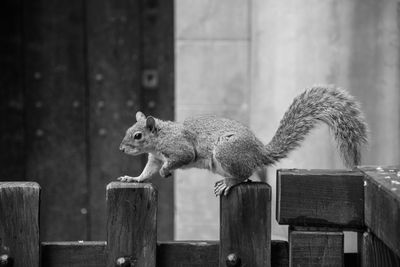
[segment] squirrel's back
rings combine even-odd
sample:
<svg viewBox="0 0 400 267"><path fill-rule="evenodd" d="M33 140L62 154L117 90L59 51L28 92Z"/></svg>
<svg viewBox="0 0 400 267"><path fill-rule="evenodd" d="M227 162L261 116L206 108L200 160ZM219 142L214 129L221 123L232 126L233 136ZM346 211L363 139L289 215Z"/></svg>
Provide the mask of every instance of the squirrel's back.
<svg viewBox="0 0 400 267"><path fill-rule="evenodd" d="M246 132L250 132L248 128L239 122L230 119L218 117L214 115L199 115L197 116L190 117L184 120L183 124L185 129L193 131L196 135L200 135L209 136L215 138L226 132L234 131L237 132L242 131Z"/></svg>
<svg viewBox="0 0 400 267"><path fill-rule="evenodd" d="M252 140L260 146L265 146L256 137L252 131L248 127L237 121L230 119L218 117L214 115L199 115L185 119L183 123L183 128L190 133L193 137L195 143L198 150L199 155L207 156L211 155L216 145L221 137L231 134L234 134L235 136L239 136L244 139Z"/></svg>

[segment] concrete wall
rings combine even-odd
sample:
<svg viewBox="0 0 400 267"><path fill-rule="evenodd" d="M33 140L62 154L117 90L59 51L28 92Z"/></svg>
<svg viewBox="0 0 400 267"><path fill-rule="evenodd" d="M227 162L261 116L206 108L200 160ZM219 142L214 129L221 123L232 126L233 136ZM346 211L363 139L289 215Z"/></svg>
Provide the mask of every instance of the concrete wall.
<svg viewBox="0 0 400 267"><path fill-rule="evenodd" d="M235 119L248 125L250 116L249 109L250 93L249 64L250 35L249 26L249 1L237 0L175 0L176 38L176 119L181 120L190 115L199 114L214 114ZM218 239L219 231L219 199L213 195L213 184L220 178L206 171L198 170L186 170L176 172L175 194L176 198L175 229L176 239Z"/></svg>
<svg viewBox="0 0 400 267"><path fill-rule="evenodd" d="M261 140L268 142L273 135L284 112L294 97L305 88L313 85L331 83L348 89L361 101L370 129L370 146L363 152L364 158L363 164L398 164L400 156L399 143L400 120L398 103L400 99L399 80L399 38L397 1L334 0L326 1L310 0L305 2L300 0L280 1L265 0L229 1L176 0L176 113L178 120L197 113L212 113L236 119L250 126ZM218 239L218 201L212 194L212 185L217 178L204 171L183 171L177 173L176 186L176 239ZM273 168L268 168L268 182L275 188L275 168L344 168L326 127L321 126L308 137L303 146ZM273 233L275 237L286 237L286 228L279 227L273 218Z"/></svg>

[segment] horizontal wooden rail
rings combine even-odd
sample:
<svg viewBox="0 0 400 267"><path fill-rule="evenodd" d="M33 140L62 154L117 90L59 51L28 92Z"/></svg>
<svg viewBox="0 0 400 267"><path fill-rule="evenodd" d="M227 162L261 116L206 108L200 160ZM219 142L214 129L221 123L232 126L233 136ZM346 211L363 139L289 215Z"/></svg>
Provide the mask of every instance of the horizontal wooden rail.
<svg viewBox="0 0 400 267"><path fill-rule="evenodd" d="M399 167L388 167L384 168L380 167L361 167L360 169L365 175L365 181L364 185L365 191L365 223L372 233L377 237L400 257L400 174Z"/></svg>
<svg viewBox="0 0 400 267"><path fill-rule="evenodd" d="M157 245L157 267L189 266L198 267L208 266L213 267L218 267L219 247L219 242L215 241L171 241L167 242L159 242Z"/></svg>
<svg viewBox="0 0 400 267"><path fill-rule="evenodd" d="M63 267L68 266L75 267L82 266L91 267L106 266L106 241L78 241L74 242L41 242L42 256L42 266L57 267Z"/></svg>
<svg viewBox="0 0 400 267"><path fill-rule="evenodd" d="M337 170L312 170L290 169L277 170L277 201L276 218L279 224L293 225L297 226L336 227L343 229L363 229L364 225L364 200L363 175L360 171Z"/></svg>
<svg viewBox="0 0 400 267"><path fill-rule="evenodd" d="M42 266L57 267L63 267L67 266L72 267L106 267L106 241L77 241L75 242L42 242ZM219 261L219 241L170 241L166 242L157 242L157 267L191 266L196 267L218 267ZM271 243L271 266L276 267L284 267L288 266L288 243L285 241L273 240Z"/></svg>

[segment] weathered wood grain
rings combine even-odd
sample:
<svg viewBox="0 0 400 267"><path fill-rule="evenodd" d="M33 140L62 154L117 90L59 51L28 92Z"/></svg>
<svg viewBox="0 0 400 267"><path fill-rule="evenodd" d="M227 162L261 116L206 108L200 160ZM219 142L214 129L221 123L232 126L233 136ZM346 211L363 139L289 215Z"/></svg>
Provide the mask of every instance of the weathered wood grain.
<svg viewBox="0 0 400 267"><path fill-rule="evenodd" d="M112 182L107 187L107 266L112 267L115 265L115 261L120 257L131 257L134 261L136 267L154 267L156 262L156 252L157 230L156 226L157 202L157 192L151 184L124 183L116 182Z"/></svg>
<svg viewBox="0 0 400 267"><path fill-rule="evenodd" d="M288 267L289 265L289 248L288 243L287 241L277 240L272 240L271 243L271 267Z"/></svg>
<svg viewBox="0 0 400 267"><path fill-rule="evenodd" d="M361 265L360 264L360 258L358 253L350 252L352 253L345 253L344 256L344 267L350 267L363 266Z"/></svg>
<svg viewBox="0 0 400 267"><path fill-rule="evenodd" d="M305 266L310 267L337 266L342 267L344 263L344 237L343 232L324 232L320 231L316 232L308 231L299 231L291 230L289 233L289 265L299 267Z"/></svg>
<svg viewBox="0 0 400 267"><path fill-rule="evenodd" d="M366 267L376 267L380 266L391 267L400 266L400 258L389 248L380 240L375 236L372 233L366 232L359 234L359 246L358 246L360 253L360 258L361 266Z"/></svg>
<svg viewBox="0 0 400 267"><path fill-rule="evenodd" d="M175 92L174 83L174 0L157 1L151 0L140 0L142 9L141 14L141 93L141 109L145 115L151 115L164 120L174 120ZM170 178L161 180L158 174L152 181L158 189L159 206L158 209L158 240L169 240L173 239L174 235L173 231L174 227L174 180Z"/></svg>
<svg viewBox="0 0 400 267"><path fill-rule="evenodd" d="M225 266L228 255L233 254L237 255L240 259L243 266L270 266L271 262L271 189L268 184L256 182L250 182L241 184L232 188L228 196L222 196L220 199L220 245L219 266Z"/></svg>
<svg viewBox="0 0 400 267"><path fill-rule="evenodd" d="M141 10L140 1L136 0L123 1L101 0L87 0L86 4L87 8L87 60L88 112L89 118L88 125L90 146L88 151L89 161L88 167L89 175L88 189L90 193L89 199L90 203L90 239L95 240L105 240L106 221L104 216L106 208L104 200L105 193L104 189L109 182L123 175L137 176L141 171L142 165L141 158L128 156L118 149L126 130L135 122L135 113L141 108L140 99L141 80L140 69L140 42L141 38L140 29L140 16Z"/></svg>
<svg viewBox="0 0 400 267"><path fill-rule="evenodd" d="M7 0L2 2L2 6L0 10L0 15L1 19L0 24L0 67L1 71L0 80L0 122L0 156L0 180L25 180L24 143L24 106L23 71L23 56L22 49L23 45L22 14L22 1Z"/></svg>
<svg viewBox="0 0 400 267"><path fill-rule="evenodd" d="M39 267L39 209L40 187L37 183L31 182L0 182L0 249L8 251L14 262L14 267Z"/></svg>
<svg viewBox="0 0 400 267"><path fill-rule="evenodd" d="M400 174L399 167L362 167L360 168L365 174L365 182L364 186L365 198L365 223L378 238L380 239L400 257Z"/></svg>
<svg viewBox="0 0 400 267"><path fill-rule="evenodd" d="M86 239L87 229L86 151L85 104L85 67L84 54L85 40L83 28L85 18L83 0L62 0L58 1L39 0L37 1L23 1L24 53L24 81L26 101L25 111L26 149L26 179L37 181L42 187L41 238L45 241Z"/></svg>
<svg viewBox="0 0 400 267"><path fill-rule="evenodd" d="M157 266L160 267L176 267L174 266L189 267L196 266L201 267L205 266L210 267L217 267L219 263L219 253L220 241L166 241L157 243ZM289 258L288 241L272 240L271 243L271 267L287 267L289 263L288 258Z"/></svg>
<svg viewBox="0 0 400 267"><path fill-rule="evenodd" d="M186 267L201 267L205 266L210 267L218 267L219 241L169 241L167 242L159 242L157 245L157 267L172 267L177 266Z"/></svg>
<svg viewBox="0 0 400 267"><path fill-rule="evenodd" d="M173 267L177 266L186 267L201 267L205 266L210 267L217 267L219 263L219 241L166 241L157 243L157 267ZM272 240L271 243L271 267L287 267L289 263L288 258L289 258L288 241Z"/></svg>
<svg viewBox="0 0 400 267"><path fill-rule="evenodd" d="M41 245L41 258L42 266L61 267L100 266L106 266L106 241L77 241L75 242L43 242ZM217 267L219 263L219 241L162 241L157 243L157 254L156 259L158 267L173 267L177 266L186 267L201 267L205 266L210 267ZM271 240L271 267L285 267L289 266L289 257L288 242L279 240Z"/></svg>
<svg viewBox="0 0 400 267"><path fill-rule="evenodd" d="M106 241L76 241L74 242L43 242L41 245L41 262L42 266L55 267L106 267Z"/></svg>
<svg viewBox="0 0 400 267"><path fill-rule="evenodd" d="M337 170L311 170L289 169L277 170L277 205L276 218L280 224L284 224L304 226L317 226L338 227L350 229L358 229L363 227L363 203L364 199L363 186L363 177L362 173L357 171Z"/></svg>

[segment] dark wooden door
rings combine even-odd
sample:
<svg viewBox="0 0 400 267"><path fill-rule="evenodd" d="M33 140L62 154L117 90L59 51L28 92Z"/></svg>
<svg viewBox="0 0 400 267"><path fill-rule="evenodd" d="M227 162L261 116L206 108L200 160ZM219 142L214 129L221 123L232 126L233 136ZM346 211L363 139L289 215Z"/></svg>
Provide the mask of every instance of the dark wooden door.
<svg viewBox="0 0 400 267"><path fill-rule="evenodd" d="M127 127L134 123L135 112L139 110L164 119L173 119L174 108L173 67L174 52L173 37L173 1L139 0L114 1L110 0L63 0L57 1L41 0L33 1L21 0L17 1L5 0L1 9L0 66L1 70L0 81L0 180L35 180L42 186L41 228L41 240L105 240L105 199L106 185L120 175L139 175L144 162L144 157L133 158L123 154L117 149ZM164 240L173 238L173 179L156 180L160 198L159 217L159 239Z"/></svg>

